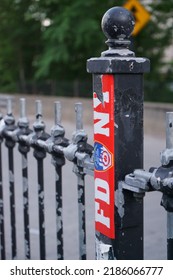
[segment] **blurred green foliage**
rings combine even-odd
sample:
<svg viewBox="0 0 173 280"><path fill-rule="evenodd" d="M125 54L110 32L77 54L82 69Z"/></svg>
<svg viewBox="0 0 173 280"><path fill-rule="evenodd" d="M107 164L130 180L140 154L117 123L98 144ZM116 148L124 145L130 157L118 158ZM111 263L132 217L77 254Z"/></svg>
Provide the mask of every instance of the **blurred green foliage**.
<svg viewBox="0 0 173 280"><path fill-rule="evenodd" d="M100 53L107 48L105 44L106 39L101 31L100 22L102 17L106 10L114 6L122 6L127 0L90 0L86 1L80 0L24 0L1 0L0 11L0 91L41 92L56 94L60 95L65 94L65 86L60 90L60 85L69 84L69 92L76 92L76 95L91 95L90 91L92 87L83 86L83 90L80 88L81 82L85 81L85 85L91 82L91 77L86 71L86 60L91 57L100 56ZM156 101L173 101L173 61L169 60L165 62L165 49L173 43L173 0L166 1L162 0L152 1L142 0L138 0L142 4L151 12L151 19L138 35L133 38L133 43L137 57L138 56L148 57L151 61L151 72L145 76L145 96L147 100ZM39 87L45 83L45 91L44 86Z"/></svg>

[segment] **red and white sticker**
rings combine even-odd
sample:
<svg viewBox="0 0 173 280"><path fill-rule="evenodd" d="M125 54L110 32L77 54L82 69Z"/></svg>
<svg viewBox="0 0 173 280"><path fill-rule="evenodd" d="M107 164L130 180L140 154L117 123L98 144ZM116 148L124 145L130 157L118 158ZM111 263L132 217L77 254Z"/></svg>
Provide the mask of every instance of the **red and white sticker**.
<svg viewBox="0 0 173 280"><path fill-rule="evenodd" d="M102 86L102 90L101 94L94 91L93 101L94 111L94 145L95 183L95 220L96 230L100 232L106 236L110 238L115 238L115 232L114 209L114 185L115 181L114 176L114 75L102 75L100 81Z"/></svg>

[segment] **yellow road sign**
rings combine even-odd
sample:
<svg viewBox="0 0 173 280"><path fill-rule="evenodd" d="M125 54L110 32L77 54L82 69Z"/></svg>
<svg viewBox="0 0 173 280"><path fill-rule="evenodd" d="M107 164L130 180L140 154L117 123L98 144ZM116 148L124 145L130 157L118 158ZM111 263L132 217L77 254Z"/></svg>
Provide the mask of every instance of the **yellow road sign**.
<svg viewBox="0 0 173 280"><path fill-rule="evenodd" d="M132 12L135 19L135 27L133 32L132 35L137 35L140 31L146 24L149 21L150 17L150 13L136 0L127 0L129 1L124 4L124 7Z"/></svg>

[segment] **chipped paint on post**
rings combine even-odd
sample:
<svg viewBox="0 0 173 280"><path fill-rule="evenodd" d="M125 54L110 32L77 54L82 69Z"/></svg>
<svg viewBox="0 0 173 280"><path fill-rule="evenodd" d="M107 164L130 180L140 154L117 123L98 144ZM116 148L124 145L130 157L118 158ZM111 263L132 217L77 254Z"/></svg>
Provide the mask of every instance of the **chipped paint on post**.
<svg viewBox="0 0 173 280"><path fill-rule="evenodd" d="M1 143L2 141L0 137L0 256L1 260L5 260L6 256L5 249L5 232L4 228L5 230L4 221L4 209L3 192L2 175L2 156Z"/></svg>
<svg viewBox="0 0 173 280"><path fill-rule="evenodd" d="M143 233L143 199L136 199L128 190L123 190L120 182L124 180L125 175L131 173L136 168L143 168L143 73L149 72L150 66L149 59L136 57L134 52L129 49L130 43L129 39L134 26L134 19L132 13L121 7L113 7L104 14L102 21L102 30L107 39L108 50L102 52L100 57L92 58L87 61L87 71L93 74L94 100L97 97L94 107L94 119L95 147L95 174L96 178L95 182L96 186L96 233L97 239L99 234L99 240L107 245L112 245L116 259L143 259L143 242L140 240ZM106 163L108 168L113 157L113 166L106 169L102 162L105 158L101 155L106 151L107 157ZM105 171L110 172L112 167L112 173L109 179L99 178ZM104 77L109 80L107 89L103 89L101 81ZM107 110L107 92L110 92L111 99L109 113ZM97 104L104 109L101 115L96 112ZM113 120L109 130L109 119ZM97 138L99 134L105 135L100 139ZM112 111L112 118L109 117ZM110 217L110 212L114 215Z"/></svg>
<svg viewBox="0 0 173 280"><path fill-rule="evenodd" d="M30 235L29 228L30 230L29 221L29 196L28 191L29 193L28 178L28 166L27 155L27 151L26 153L22 153L22 174L23 192L23 202L24 220L24 234L25 252L25 259L30 259Z"/></svg>
<svg viewBox="0 0 173 280"><path fill-rule="evenodd" d="M55 181L56 189L56 228L57 246L57 259L62 260L64 259L64 255L63 236L63 228L62 205L62 168L63 164L61 165L57 165L55 160L54 165L55 165L56 177L56 183Z"/></svg>
<svg viewBox="0 0 173 280"><path fill-rule="evenodd" d="M44 198L44 171L43 167L44 163L44 160L46 156L46 152L44 148L37 145L37 140L41 140L45 141L51 136L45 132L45 124L42 118L42 104L39 99L36 102L36 119L34 124L33 125L34 132L32 135L31 144L34 149L34 157L36 158L37 162L37 182L38 194L39 226L39 233L40 253L40 259L42 260L46 259L46 249L45 230L45 219Z"/></svg>
<svg viewBox="0 0 173 280"><path fill-rule="evenodd" d="M16 257L17 252L16 241L16 223L15 206L15 193L14 176L14 165L13 152L13 148L9 147L8 149L8 153L9 169L9 185L10 201L10 205L11 223L11 233L12 251L12 259L15 259Z"/></svg>
<svg viewBox="0 0 173 280"><path fill-rule="evenodd" d="M106 244L101 241L97 238L96 239L96 258L99 260L115 260L115 258L113 253L113 249L112 245L108 244Z"/></svg>
<svg viewBox="0 0 173 280"><path fill-rule="evenodd" d="M37 158L37 164L38 182L38 196L39 214L39 225L40 243L40 259L43 260L46 258L46 252L45 235L45 228L44 223L45 219L44 206L44 182L43 163L43 159L41 158Z"/></svg>
<svg viewBox="0 0 173 280"><path fill-rule="evenodd" d="M8 98L7 101L7 114L4 118L4 123L5 123L3 131L3 135L5 139L5 146L7 147L8 151L8 159L9 179L9 184L10 204L10 220L11 230L10 228L11 234L11 254L12 260L16 258L17 251L16 242L16 223L15 204L15 193L14 174L14 159L13 152L15 145L15 140L9 137L7 133L10 133L16 129L14 115L13 117L12 110L12 103L10 98Z"/></svg>
<svg viewBox="0 0 173 280"><path fill-rule="evenodd" d="M68 146L67 145L67 139L63 136L65 135L65 131L62 125L61 124L61 105L59 102L55 102L54 113L55 111L55 125L51 130L51 138L49 138L50 144L61 143L62 146L58 145L58 152L56 153L55 154L52 150L52 158L51 163L54 165L55 169L55 188L56 210L56 235L57 255L57 259L59 260L63 260L64 258L64 252L63 231L63 211L62 190L62 168L65 163L65 159L64 155L61 150L61 152L60 153L60 148Z"/></svg>
<svg viewBox="0 0 173 280"><path fill-rule="evenodd" d="M85 215L85 199L84 182L84 175L77 174L78 184L78 203L79 227L79 257L81 260L85 260L86 258L86 232Z"/></svg>
<svg viewBox="0 0 173 280"><path fill-rule="evenodd" d="M115 205L117 208L118 213L121 218L125 217L124 216L124 202L125 204L123 190L122 186L122 182L119 182L118 185L118 187L116 191L115 192Z"/></svg>

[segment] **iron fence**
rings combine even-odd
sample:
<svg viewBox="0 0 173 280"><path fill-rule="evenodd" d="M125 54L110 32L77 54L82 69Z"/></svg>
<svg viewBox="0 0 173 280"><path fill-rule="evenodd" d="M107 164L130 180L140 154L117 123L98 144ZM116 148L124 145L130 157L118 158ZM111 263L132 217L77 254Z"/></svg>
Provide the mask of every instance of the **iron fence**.
<svg viewBox="0 0 173 280"><path fill-rule="evenodd" d="M3 118L1 117L0 131L1 139L1 146L3 139L8 152L8 158L10 206L11 243L11 256L14 260L17 256L16 234L17 230L16 223L16 214L15 191L16 187L14 177L14 147L18 143L18 150L21 155L22 164L21 169L23 192L24 242L25 246L25 259L31 259L30 245L29 200L28 194L29 190L28 167L28 153L33 149L33 155L37 163L37 181L38 201L38 207L39 211L38 216L40 259L46 259L46 241L45 232L46 228L45 221L45 203L44 199L45 195L44 176L45 178L44 164L44 160L49 153L51 156L51 161L55 169L55 190L56 212L56 225L57 259L64 259L63 238L63 221L62 217L63 213L62 196L62 169L65 164L65 158L73 163L73 170L77 177L79 225L79 259L86 259L86 236L85 197L85 174L93 175L93 147L87 143L87 135L83 128L82 113L82 103L75 103L76 121L76 130L73 134L72 140L65 138L65 130L61 124L61 104L55 101L55 124L52 128L50 134L45 131L45 124L42 117L42 106L41 101L36 100L36 119L31 130L29 127L29 122L26 116L25 99L20 98L20 117L16 126L12 110L12 101L8 98L7 109L7 115ZM1 200L0 209L1 259L5 259L5 242L4 219L4 214L2 168L2 158L0 158L0 175L1 185L0 202Z"/></svg>

